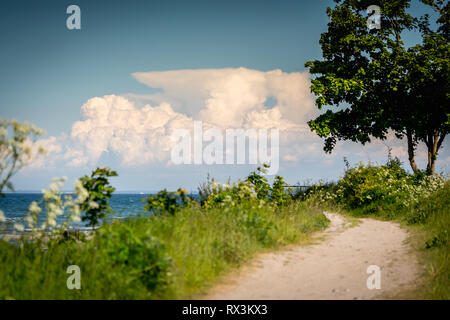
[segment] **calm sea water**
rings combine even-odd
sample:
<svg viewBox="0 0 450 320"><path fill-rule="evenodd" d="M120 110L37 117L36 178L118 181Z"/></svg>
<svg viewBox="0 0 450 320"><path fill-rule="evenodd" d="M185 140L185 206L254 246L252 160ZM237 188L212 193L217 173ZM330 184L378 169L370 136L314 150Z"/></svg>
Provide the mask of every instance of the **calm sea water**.
<svg viewBox="0 0 450 320"><path fill-rule="evenodd" d="M28 208L32 201L40 202L43 194L33 193L8 193L5 198L0 198L0 209L4 212L6 219L6 227L1 228L0 232L4 233L11 231L14 223L22 223L24 218L28 213ZM148 195L138 194L114 194L110 201L110 205L114 212L109 218L122 219L135 216L142 214L150 214L144 212L144 202L141 200ZM83 230L84 229L89 229L86 227L86 223L80 223L72 226L75 228ZM39 225L45 220L46 214L44 209L40 216ZM65 220L63 215L61 216L58 221L60 223ZM43 207L42 203L40 206Z"/></svg>

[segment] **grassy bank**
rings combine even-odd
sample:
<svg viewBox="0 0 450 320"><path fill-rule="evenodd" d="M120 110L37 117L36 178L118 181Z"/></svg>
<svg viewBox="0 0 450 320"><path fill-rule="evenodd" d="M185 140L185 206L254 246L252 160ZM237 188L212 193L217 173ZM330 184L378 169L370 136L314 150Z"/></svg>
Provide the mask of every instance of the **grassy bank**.
<svg viewBox="0 0 450 320"><path fill-rule="evenodd" d="M407 226L412 232L412 242L419 252L420 259L424 266L424 282L412 295L417 298L432 299L450 299L450 256L449 237L448 233L450 228L450 182L447 182L442 189L437 190L428 197L420 200L418 204L409 210L405 210L398 215L397 219Z"/></svg>
<svg viewBox="0 0 450 320"><path fill-rule="evenodd" d="M175 200L184 193L170 194L165 191L147 200L153 213L120 222L105 224L88 240L76 234L56 234L49 239L31 241L21 240L17 245L0 240L0 299L173 299L188 298L199 293L226 271L243 263L259 252L308 239L310 232L326 228L328 221L318 208L305 203L291 201L283 194L277 194L277 185L271 187L263 181L251 183L247 180L232 187L210 184L202 191L207 202L186 201L184 206L177 206ZM70 275L66 271L69 265L77 265L81 272L81 290L69 290L65 284Z"/></svg>

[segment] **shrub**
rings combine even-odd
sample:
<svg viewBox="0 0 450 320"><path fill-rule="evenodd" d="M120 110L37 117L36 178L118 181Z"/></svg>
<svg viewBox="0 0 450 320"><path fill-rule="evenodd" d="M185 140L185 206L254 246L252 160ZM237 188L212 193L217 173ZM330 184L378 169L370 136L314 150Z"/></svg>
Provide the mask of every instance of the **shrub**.
<svg viewBox="0 0 450 320"><path fill-rule="evenodd" d="M56 231L64 231L72 227L69 225L73 222L77 222L81 221L81 205L84 203L88 196L88 192L82 185L81 180L76 180L74 188L74 193L75 197L71 195L65 195L63 198L61 189L66 178L62 177L63 178L54 178L48 190L44 189L42 199L38 201L33 201L28 208L28 215L23 219L26 225L30 228L32 232L47 231L45 230ZM45 220L40 226L38 224L40 215L44 212L42 206L46 209L45 211L46 215ZM58 225L58 218L63 217L63 213L68 213L64 222ZM17 223L15 226L16 230L23 231L24 227L23 224Z"/></svg>
<svg viewBox="0 0 450 320"><path fill-rule="evenodd" d="M172 215L176 213L180 208L185 206L189 201L188 197L185 195L187 194L186 190L180 188L175 192L169 192L165 189L159 192L155 195L150 196L143 199L143 201L148 203L144 206L144 210L149 211L155 214L162 214L163 212L167 212Z"/></svg>
<svg viewBox="0 0 450 320"><path fill-rule="evenodd" d="M215 179L210 177L209 173L208 172L207 179L207 180L199 185L198 190L198 199L200 203L202 207L206 202L211 194L214 192L213 188L216 184ZM227 184L230 185L230 179L229 179Z"/></svg>
<svg viewBox="0 0 450 320"><path fill-rule="evenodd" d="M278 206L283 206L291 202L293 198L289 193L293 191L291 189L287 188L287 183L285 182L283 177L277 175L276 177L275 175L274 181L271 188L271 200Z"/></svg>
<svg viewBox="0 0 450 320"><path fill-rule="evenodd" d="M265 200L257 198L257 193L254 186L247 181L240 181L232 186L226 185L214 184L212 187L212 192L209 197L205 204L206 208L219 207L224 207L229 209L236 206L249 207L260 207L264 204Z"/></svg>
<svg viewBox="0 0 450 320"><path fill-rule="evenodd" d="M402 168L398 160L390 160L387 164L377 167L376 166L360 164L352 168L348 168L345 172L344 177L339 180L336 185L320 186L312 188L308 197L323 202L330 202L339 204L350 210L356 209L363 213L380 213L393 214L397 211L412 207L418 203L420 199L427 197L444 185L446 177L437 174L432 176L410 175ZM412 219L420 219L419 215Z"/></svg>
<svg viewBox="0 0 450 320"><path fill-rule="evenodd" d="M227 207L241 206L254 207L252 206L260 207L264 205L282 206L286 205L292 201L287 184L281 176L275 176L272 188L263 174L267 171L268 165L265 164L263 167L258 167L256 171L250 173L248 177L242 181L240 180L232 185L216 183L213 179L208 178L207 182L202 184L200 190L202 198L207 194L208 198L204 201L204 205L208 207L214 207L218 206Z"/></svg>
<svg viewBox="0 0 450 320"><path fill-rule="evenodd" d="M98 224L99 220L104 218L108 213L112 213L112 210L109 205L109 200L116 189L109 184L108 177L118 176L116 172L108 168L98 168L91 173L91 176L85 176L80 179L84 188L87 190L89 195L86 200L82 203L81 207L85 214L82 218L83 221L89 221L89 225L93 227Z"/></svg>
<svg viewBox="0 0 450 320"><path fill-rule="evenodd" d="M58 237L40 238L30 241L26 238L21 239L16 243L9 243L5 241L0 241L0 258L2 271L0 275L0 299L137 299L158 298L166 292L171 280L170 270L172 266L172 260L167 253L166 245L146 231L133 229L128 222L120 223L106 224L98 231L90 241L79 242L79 239ZM66 270L69 265L78 265L81 271L81 290L68 290L66 286L67 275Z"/></svg>
<svg viewBox="0 0 450 320"><path fill-rule="evenodd" d="M406 221L410 224L425 224L433 222L436 220L441 220L441 216L445 216L445 213L441 212L446 208L450 208L450 181L447 181L443 186L429 196L421 198L419 202L412 209L407 211L406 217Z"/></svg>
<svg viewBox="0 0 450 320"><path fill-rule="evenodd" d="M251 172L247 178L246 177L246 181L250 183L254 188L258 198L261 199L266 199L269 197L270 193L271 190L270 185L267 181L267 180L262 174L266 174L269 167L269 165L265 164L261 167L257 167L257 171Z"/></svg>
<svg viewBox="0 0 450 320"><path fill-rule="evenodd" d="M115 223L104 226L95 238L93 245L101 254L101 258L112 267L119 271L118 274L110 273L111 281L120 281L116 278L124 279L128 286L136 282L142 283L145 287L153 292L161 292L169 284L170 276L169 270L171 266L171 257L167 254L165 245L147 232L136 233L127 223Z"/></svg>

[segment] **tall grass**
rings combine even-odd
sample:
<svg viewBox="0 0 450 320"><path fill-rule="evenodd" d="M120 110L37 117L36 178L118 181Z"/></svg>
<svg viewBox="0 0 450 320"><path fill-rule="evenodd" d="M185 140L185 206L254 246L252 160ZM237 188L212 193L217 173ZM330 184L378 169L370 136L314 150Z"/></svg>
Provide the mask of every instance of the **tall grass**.
<svg viewBox="0 0 450 320"><path fill-rule="evenodd" d="M428 197L420 200L417 206L411 210L403 212L402 219L415 229L416 241L422 254L422 260L424 261L426 274L426 281L424 286L423 297L431 299L450 299L450 254L449 240L450 218L450 182L447 182L442 189L435 192Z"/></svg>
<svg viewBox="0 0 450 320"><path fill-rule="evenodd" d="M151 215L118 223L106 224L88 241L63 240L59 237L44 241L32 241L20 240L19 245L0 241L0 299L176 299L192 297L214 281L219 275L233 267L239 266L259 251L307 239L311 232L326 228L328 221L318 209L302 203L293 203L281 208L266 206L262 208L240 206L208 209L195 204L183 208L174 214ZM66 285L67 276L66 270L69 265L78 265L81 270L81 290L69 290Z"/></svg>

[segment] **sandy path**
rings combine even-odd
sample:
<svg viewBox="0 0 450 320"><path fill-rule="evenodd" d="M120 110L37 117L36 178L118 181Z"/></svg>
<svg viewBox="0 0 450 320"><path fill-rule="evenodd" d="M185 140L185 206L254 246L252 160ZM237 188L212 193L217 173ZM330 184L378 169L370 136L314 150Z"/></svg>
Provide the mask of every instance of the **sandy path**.
<svg viewBox="0 0 450 320"><path fill-rule="evenodd" d="M211 299L369 299L388 296L399 290L412 288L420 270L416 257L412 254L409 246L404 242L408 236L407 232L396 223L386 222L370 219L360 219L361 223L353 227L340 215L329 213L325 213L331 222L330 227L320 236L325 236L324 240L308 246L296 246L287 251L272 253L266 253L259 256L248 266L241 269L238 274L229 276L224 279L223 283L213 288L205 298ZM366 269L371 265L376 265L380 267L381 281L381 288L369 290L366 283L369 276Z"/></svg>

